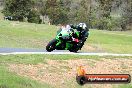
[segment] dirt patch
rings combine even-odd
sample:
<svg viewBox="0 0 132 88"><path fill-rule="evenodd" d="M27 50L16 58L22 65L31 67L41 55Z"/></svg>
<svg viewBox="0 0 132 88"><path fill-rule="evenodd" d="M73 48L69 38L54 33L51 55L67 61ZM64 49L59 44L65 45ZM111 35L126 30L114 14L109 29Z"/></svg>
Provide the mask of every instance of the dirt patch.
<svg viewBox="0 0 132 88"><path fill-rule="evenodd" d="M44 64L40 63L35 65L29 64L28 65L22 64L9 64L9 70L18 74L19 75L28 77L33 79L36 80L50 84L58 88L62 88L64 87L69 88L78 86L75 80L76 72L76 68L81 65L83 66L87 73L92 74L112 74L127 73L132 74L132 60L130 59L111 59L107 59L103 58L99 61L90 59L86 59L70 60L46 60L46 63ZM103 84L105 85L85 85L84 88L90 87L97 88L112 88L112 85L108 84ZM68 82L70 83L67 83Z"/></svg>
<svg viewBox="0 0 132 88"><path fill-rule="evenodd" d="M93 45L85 44L84 45L81 50L83 51L96 52L104 52L104 50L101 46L97 45Z"/></svg>
<svg viewBox="0 0 132 88"><path fill-rule="evenodd" d="M87 50L94 51L97 49L94 47L89 45L84 45L84 47L82 49L86 50L85 49Z"/></svg>

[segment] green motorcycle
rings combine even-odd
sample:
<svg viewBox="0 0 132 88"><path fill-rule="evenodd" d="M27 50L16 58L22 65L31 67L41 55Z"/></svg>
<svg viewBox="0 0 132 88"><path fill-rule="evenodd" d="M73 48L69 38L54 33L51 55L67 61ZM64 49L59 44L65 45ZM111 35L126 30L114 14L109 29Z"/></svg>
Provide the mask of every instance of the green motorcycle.
<svg viewBox="0 0 132 88"><path fill-rule="evenodd" d="M74 30L75 31L71 30L69 32L65 30L64 30L60 32L59 32L56 37L56 38L50 41L46 47L46 49L49 53L50 52L54 50L69 50L71 52L76 52L80 49L78 45L78 43L75 43L72 38L74 32L74 35L77 37L79 37L79 32Z"/></svg>

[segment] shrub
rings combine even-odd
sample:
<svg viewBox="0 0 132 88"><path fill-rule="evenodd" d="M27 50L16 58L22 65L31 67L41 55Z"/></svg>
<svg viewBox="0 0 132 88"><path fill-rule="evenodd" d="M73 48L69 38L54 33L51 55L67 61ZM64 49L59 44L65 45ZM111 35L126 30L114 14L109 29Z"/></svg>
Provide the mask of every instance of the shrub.
<svg viewBox="0 0 132 88"><path fill-rule="evenodd" d="M31 10L33 11L30 11L28 16L27 19L28 17L28 22L35 23L41 23L40 15L39 14L36 10Z"/></svg>

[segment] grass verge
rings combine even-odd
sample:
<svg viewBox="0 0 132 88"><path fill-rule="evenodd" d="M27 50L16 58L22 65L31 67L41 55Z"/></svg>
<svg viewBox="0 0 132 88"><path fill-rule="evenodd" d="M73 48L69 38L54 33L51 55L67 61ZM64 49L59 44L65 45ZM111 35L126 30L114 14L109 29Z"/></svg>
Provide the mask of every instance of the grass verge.
<svg viewBox="0 0 132 88"><path fill-rule="evenodd" d="M41 24L28 23L24 22L9 21L5 21L1 20L0 23L0 47L10 47L27 48L41 48L45 49L45 47L48 43L48 42L54 38L55 38L56 33L58 29L58 27L57 26ZM132 40L131 31L129 32L114 32L106 31L92 30L91 28L89 37L87 40L83 48L82 47L82 51L93 52L102 52L119 53L132 53Z"/></svg>
<svg viewBox="0 0 132 88"><path fill-rule="evenodd" d="M41 83L31 79L25 77L19 76L14 73L8 71L8 70L4 65L0 65L0 88L53 88L51 86L45 83Z"/></svg>
<svg viewBox="0 0 132 88"><path fill-rule="evenodd" d="M108 57L100 56L89 56L69 55L11 55L3 56L5 55L0 55L0 84L1 88L52 88L50 87L59 88L81 88L81 86L76 83L75 77L76 71L76 67L79 63L80 64L88 65L89 72L96 72L96 70L98 74L98 70L102 68L99 67L103 67L104 71L108 69L106 68L110 69L111 72L118 72L119 69L119 74L123 72L128 73L126 72L131 73L131 70L128 69L130 68L129 66L131 64L132 57L116 57L106 56ZM110 84L104 84L100 85L98 84L94 85L88 84L90 85L84 85L83 88L126 88L131 88L132 85L130 84L122 84L118 85ZM56 85L52 85L52 83L56 83ZM120 69L120 68L122 68L122 72ZM47 83L44 82L48 81L47 82ZM118 67L113 67L116 66ZM117 69L116 68L120 67ZM108 72L110 71L105 71ZM58 79L55 78L57 77ZM124 63L125 61L125 65ZM97 70L96 68L97 66ZM49 85L48 83L49 81Z"/></svg>

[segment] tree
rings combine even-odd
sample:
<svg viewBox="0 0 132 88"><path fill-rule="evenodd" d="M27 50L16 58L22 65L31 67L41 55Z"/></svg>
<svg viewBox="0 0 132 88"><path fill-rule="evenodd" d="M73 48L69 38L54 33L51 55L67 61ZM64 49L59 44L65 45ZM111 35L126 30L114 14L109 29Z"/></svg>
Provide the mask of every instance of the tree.
<svg viewBox="0 0 132 88"><path fill-rule="evenodd" d="M97 26L98 24L98 29L105 30L111 30L111 24L110 26L111 20L111 14L110 16L112 6L113 0L98 0L99 5L97 9L98 9L98 20L97 18L98 21Z"/></svg>
<svg viewBox="0 0 132 88"><path fill-rule="evenodd" d="M45 5L46 7L45 6L46 10L45 14L47 14L48 15L50 19L52 24L58 24L63 23L67 23L68 18L67 15L68 11L67 13L67 7L66 9L62 0L47 0Z"/></svg>
<svg viewBox="0 0 132 88"><path fill-rule="evenodd" d="M39 14L37 10L32 10L31 12L30 10L28 17L27 15L28 21L28 22L35 23L41 23L40 15Z"/></svg>
<svg viewBox="0 0 132 88"><path fill-rule="evenodd" d="M90 18L91 14L90 16L91 11L90 10L91 8L90 3L91 5L91 0L78 0L74 1L76 0L71 0L69 4L70 9L69 7L70 11L69 9L68 14L69 21L70 23L77 24L81 22L86 22L84 23L90 24Z"/></svg>
<svg viewBox="0 0 132 88"><path fill-rule="evenodd" d="M121 4L122 11L122 15L121 13L122 17L121 21L122 19L121 24L122 31L128 30L127 27L128 24L132 24L132 0L124 0L126 1L121 0L121 2L122 6Z"/></svg>
<svg viewBox="0 0 132 88"><path fill-rule="evenodd" d="M89 21L90 17L90 12L91 6L90 8L91 0L82 0L80 3L80 7L77 12L77 16L78 22L84 22L88 24L90 24L90 19Z"/></svg>
<svg viewBox="0 0 132 88"><path fill-rule="evenodd" d="M98 0L99 4L100 4L100 8L102 11L101 15L104 17L109 18L110 16L112 6L112 2L115 0Z"/></svg>
<svg viewBox="0 0 132 88"><path fill-rule="evenodd" d="M34 1L32 0L6 0L5 2L5 6L3 10L4 15L7 16L12 16L14 20L24 21L23 20L25 16L26 18L28 14L29 15L30 10L31 12L32 6L34 3Z"/></svg>

